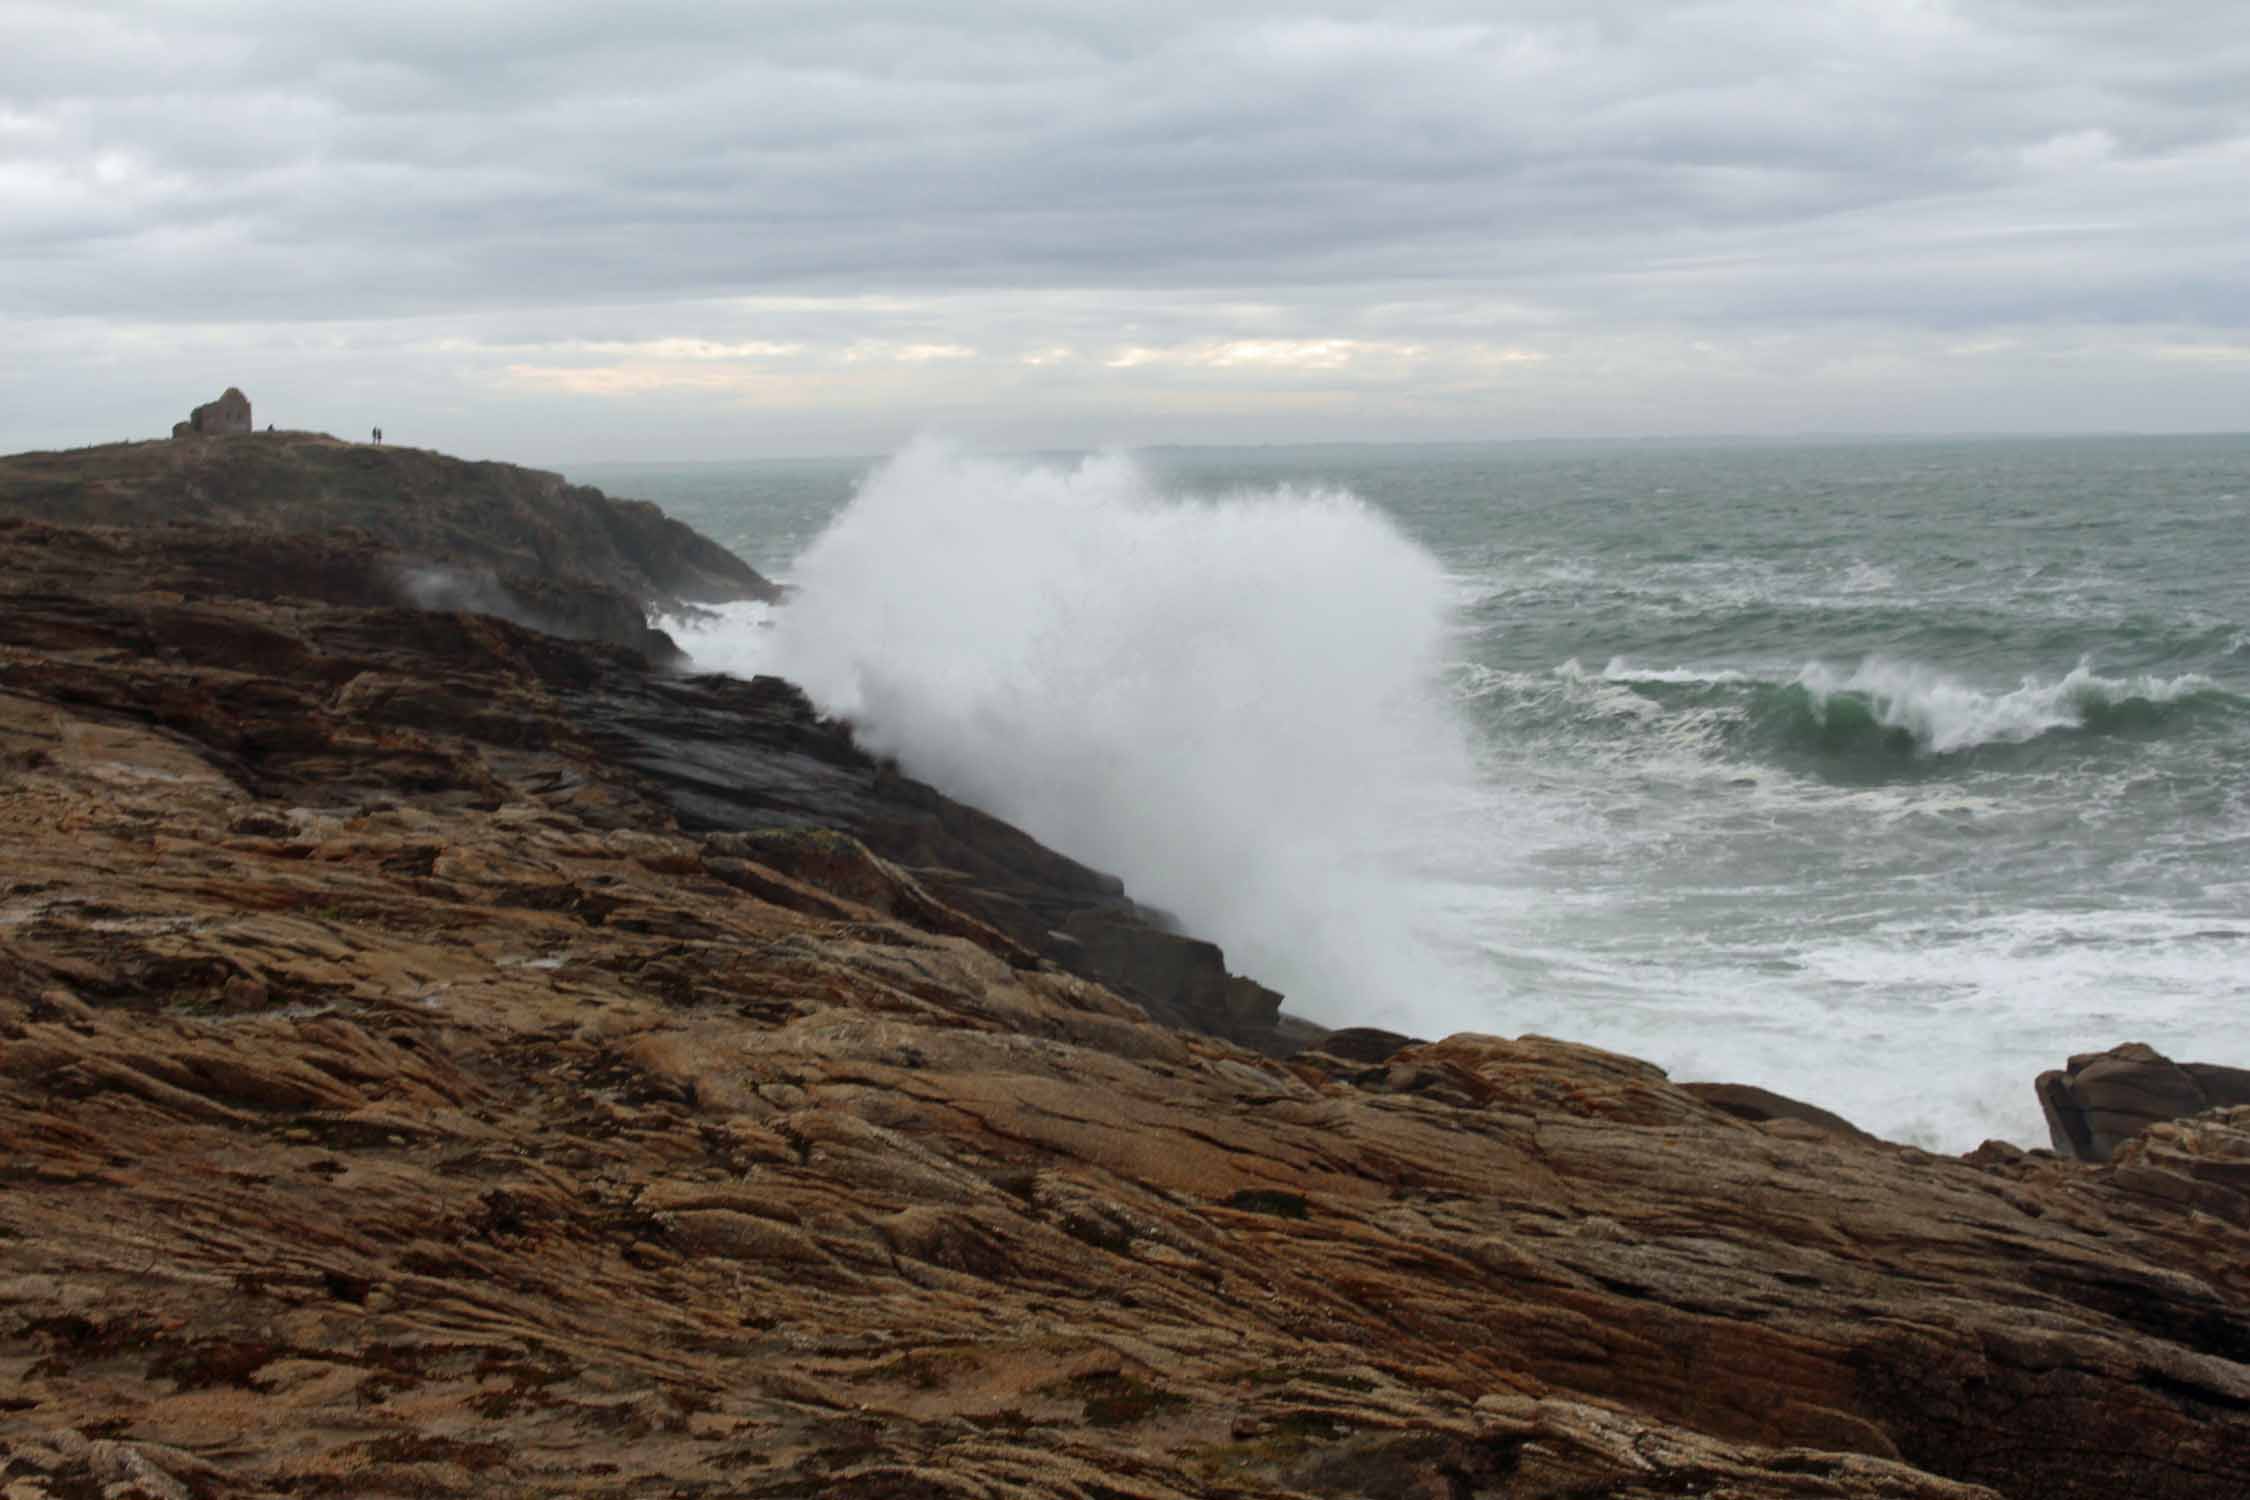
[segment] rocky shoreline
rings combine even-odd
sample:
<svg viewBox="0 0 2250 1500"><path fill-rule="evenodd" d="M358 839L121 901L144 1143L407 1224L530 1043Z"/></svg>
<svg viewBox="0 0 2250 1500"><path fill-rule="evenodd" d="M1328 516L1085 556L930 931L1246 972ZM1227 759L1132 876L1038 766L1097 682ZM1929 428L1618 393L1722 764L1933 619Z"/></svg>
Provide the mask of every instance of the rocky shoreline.
<svg viewBox="0 0 2250 1500"><path fill-rule="evenodd" d="M2147 1126L2119 1069L2081 1058L2058 1085L2110 1158L2097 1164L2003 1146L1937 1159L1753 1090L1677 1086L1651 1065L1544 1038L1410 1039L1290 1026L1275 996L1133 903L1115 882L867 756L784 682L678 676L641 608L753 586L666 528L550 476L296 434L250 434L0 460L0 1222L0 1496L482 1495L980 1496L2234 1496L2250 1489L2250 1109L2229 1106ZM482 593L418 596L436 569ZM2207 1069L2191 1103L2232 1099Z"/></svg>

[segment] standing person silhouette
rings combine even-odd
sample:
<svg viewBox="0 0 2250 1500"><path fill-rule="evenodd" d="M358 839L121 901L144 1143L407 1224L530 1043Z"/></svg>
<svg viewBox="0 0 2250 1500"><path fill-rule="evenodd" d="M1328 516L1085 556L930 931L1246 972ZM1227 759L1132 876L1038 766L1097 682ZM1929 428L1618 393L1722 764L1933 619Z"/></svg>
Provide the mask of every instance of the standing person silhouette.
<svg viewBox="0 0 2250 1500"><path fill-rule="evenodd" d="M374 444L379 445L382 443L382 430L379 426L372 429L372 440Z"/></svg>

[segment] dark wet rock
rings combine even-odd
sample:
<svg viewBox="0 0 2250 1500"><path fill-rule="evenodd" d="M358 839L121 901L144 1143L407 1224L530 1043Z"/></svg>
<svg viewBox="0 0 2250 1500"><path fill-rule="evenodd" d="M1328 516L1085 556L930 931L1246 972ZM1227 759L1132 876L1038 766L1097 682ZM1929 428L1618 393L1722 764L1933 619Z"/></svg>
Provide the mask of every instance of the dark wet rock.
<svg viewBox="0 0 2250 1500"><path fill-rule="evenodd" d="M1844 1136L1871 1141L1876 1139L1835 1113L1760 1087L1740 1084L1690 1082L1681 1085L1682 1089L1736 1118L1756 1123L1785 1119L1798 1121Z"/></svg>
<svg viewBox="0 0 2250 1500"><path fill-rule="evenodd" d="M1336 1029L1314 1039L1308 1050L1316 1050L1344 1062L1368 1065L1384 1063L1405 1047L1423 1045L1422 1040L1377 1027L1355 1026Z"/></svg>
<svg viewBox="0 0 2250 1500"><path fill-rule="evenodd" d="M1268 1052L1276 1051L1272 1036L1283 997L1254 981L1228 973L1218 945L1153 926L1130 907L1097 907L1070 913L1061 928L1082 956L1082 971L1139 1000L1161 1019L1230 1037Z"/></svg>
<svg viewBox="0 0 2250 1500"><path fill-rule="evenodd" d="M447 568L444 591L427 587L430 572L366 532L348 528L328 533L254 532L208 525L177 525L151 529L61 527L0 515L0 545L20 557L37 553L38 567L22 573L18 587L44 586L55 595L101 596L104 580L130 579L138 627L125 627L117 602L89 606L106 622L87 627L96 632L131 628L131 639L160 649L167 631L233 636L255 665L259 645L279 639L256 611L204 602L221 598L294 608L319 604L394 611L402 607L491 614L539 633L617 646L659 666L679 659L669 635L650 627L639 601L611 587L583 579L494 574L473 564ZM60 605L45 623L53 628L69 610Z"/></svg>

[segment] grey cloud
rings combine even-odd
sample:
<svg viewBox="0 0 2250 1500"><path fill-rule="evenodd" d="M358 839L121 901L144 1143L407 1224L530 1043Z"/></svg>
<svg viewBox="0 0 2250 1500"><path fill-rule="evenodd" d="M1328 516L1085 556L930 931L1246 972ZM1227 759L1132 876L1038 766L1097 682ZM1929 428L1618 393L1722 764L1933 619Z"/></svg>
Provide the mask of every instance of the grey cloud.
<svg viewBox="0 0 2250 1500"><path fill-rule="evenodd" d="M297 4L0 3L0 322L291 326L355 319L439 323L482 339L501 321L620 341L682 335L727 299L874 293L924 303L923 334L987 349L1000 342L956 325L967 307L1038 345L1088 337L1035 298L1089 296L1116 340L1135 319L1187 339L1242 301L1266 299L1296 337L1332 336L1381 307L1517 308L1496 336L1536 325L1637 348L1636 329L1748 335L1857 321L1942 335L1977 325L2171 324L2223 338L2250 324L2240 253L2250 222L2238 185L2250 163L2250 43L2228 5L2049 0L1481 4L991 3L935 19L927 4L790 0L766 5L406 2L312 12ZM913 339L908 315L825 311L826 332L770 334L771 307L740 338Z"/></svg>
<svg viewBox="0 0 2250 1500"><path fill-rule="evenodd" d="M181 49L223 97L206 109L182 69L157 67L157 93L121 94L133 67L96 73L109 94L64 103L86 152L136 145L179 189L154 194L137 224L237 229L279 249L340 251L348 283L365 291L353 240L430 246L423 305L511 294L530 239L549 244L536 292L701 294L880 274L897 286L1014 282L1049 268L1063 281L1239 277L1241 265L1326 278L1352 252L1411 277L1425 242L1474 228L1504 254L1513 237L1679 224L1760 225L1972 185L1997 174L1984 152L2109 119L2120 137L2194 138L2117 64L2118 84L2058 91L2053 30L1992 39L1969 29L1928 54L1839 55L1870 41L1790 7L1724 7L1665 22L1633 7L1503 27L1241 14L1203 7L1197 24L1120 26L1071 9L980 13L981 33L911 22L910 8L384 8L311 29L292 10L243 6L232 50L189 36ZM89 203L84 222L111 257L161 279L164 268L134 255L132 215ZM44 311L76 311L65 274L43 280ZM313 264L288 302L317 297L328 278ZM121 56L146 63L146 38Z"/></svg>

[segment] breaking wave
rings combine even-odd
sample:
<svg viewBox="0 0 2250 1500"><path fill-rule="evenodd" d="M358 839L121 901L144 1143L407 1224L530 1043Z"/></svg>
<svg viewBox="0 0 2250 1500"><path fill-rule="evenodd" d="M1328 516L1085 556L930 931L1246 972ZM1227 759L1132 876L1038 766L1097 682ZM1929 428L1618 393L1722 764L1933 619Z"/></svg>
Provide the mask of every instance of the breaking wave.
<svg viewBox="0 0 2250 1500"><path fill-rule="evenodd" d="M1769 692L1755 713L1760 729L1786 747L1834 752L1952 756L1993 746L2023 744L2057 732L2121 733L2160 729L2172 720L2227 703L2230 697L2203 676L2106 678L2084 661L2061 678L2048 681L2026 678L2013 690L1989 693L1927 666L1870 659L1846 675L1819 663L1806 666L1794 682Z"/></svg>
<svg viewBox="0 0 2250 1500"><path fill-rule="evenodd" d="M1930 665L1871 657L1848 669L1815 660L1788 676L1779 671L1697 666L1652 667L1614 658L1597 672L1572 659L1544 674L1466 667L1455 672L1456 696L1477 709L1492 736L1609 761L1684 750L1718 766L1773 764L1826 779L1849 782L1939 776L1962 764L2023 763L2093 742L2128 743L2193 735L2250 716L2250 702L2197 673L2104 677L2085 660L2056 679L2025 678L2013 690L1984 689Z"/></svg>

